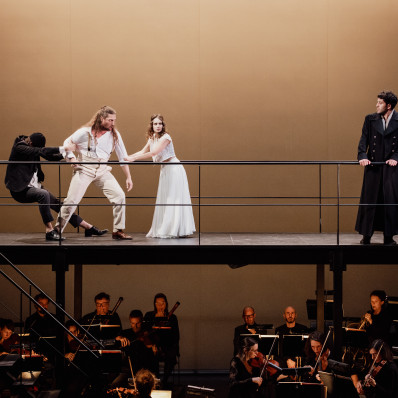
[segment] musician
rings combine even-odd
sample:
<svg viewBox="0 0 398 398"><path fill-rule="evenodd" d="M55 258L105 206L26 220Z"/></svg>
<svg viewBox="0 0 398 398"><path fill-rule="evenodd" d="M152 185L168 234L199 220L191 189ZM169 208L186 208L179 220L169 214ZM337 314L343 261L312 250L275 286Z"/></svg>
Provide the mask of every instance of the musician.
<svg viewBox="0 0 398 398"><path fill-rule="evenodd" d="M391 350L388 344L380 339L373 341L370 347L370 353L374 362L372 368L368 374L366 375L363 383L357 383L356 387L359 394L365 394L367 398L394 398L398 397L398 368L393 359Z"/></svg>
<svg viewBox="0 0 398 398"><path fill-rule="evenodd" d="M143 368L147 369L156 374L159 372L158 365L156 358L158 351L155 339L157 335L151 330L145 330L143 326L143 313L139 310L132 310L129 315L129 319L131 328L122 331L121 335L129 340L130 344L125 353L130 356L132 366L134 373Z"/></svg>
<svg viewBox="0 0 398 398"><path fill-rule="evenodd" d="M109 308L110 306L110 295L104 292L101 292L96 295L94 299L96 307L95 311L85 315L80 321L83 326L88 327L91 325L89 332L98 338L107 338L105 339L114 338L120 341L123 347L128 345L127 339L121 337L120 333L122 329L120 318L116 311L112 314ZM104 328L103 324L111 326ZM100 328L98 330L98 324L100 324ZM106 333L103 331L106 330Z"/></svg>
<svg viewBox="0 0 398 398"><path fill-rule="evenodd" d="M387 342L391 347L393 340L393 320L387 308L387 296L384 290L373 290L370 295L370 300L371 310L366 313L364 317L365 327L369 342L371 342L377 339L381 339Z"/></svg>
<svg viewBox="0 0 398 398"><path fill-rule="evenodd" d="M54 358L54 352L48 342L41 337L54 337L60 329L56 321L48 314L41 309L38 305L34 304L36 311L25 320L25 333L29 333L31 342L36 344L36 351L43 354L52 361ZM49 300L45 294L39 293L34 298L44 309L48 311L49 305Z"/></svg>
<svg viewBox="0 0 398 398"><path fill-rule="evenodd" d="M330 370L328 360L331 350L331 346L328 339L325 345L325 335L318 331L313 331L309 336L306 343L304 350L306 356L305 361L305 365L309 365L312 369L308 375L303 376L304 380L313 382L320 381L316 376L319 371L329 372Z"/></svg>
<svg viewBox="0 0 398 398"><path fill-rule="evenodd" d="M151 398L151 391L155 388L156 384L156 379L154 375L150 371L146 369L141 369L143 370L138 371L135 378L135 383L136 389L118 388L115 389L119 397L123 396L124 397L131 397L129 396L140 398ZM120 395L121 392L124 395Z"/></svg>
<svg viewBox="0 0 398 398"><path fill-rule="evenodd" d="M228 398L246 398L269 397L273 397L275 393L274 389L267 388L268 384L260 375L261 369L256 367L251 367L251 360L257 357L258 353L258 343L253 337L245 337L241 342L237 355L232 359L230 364L229 383L230 388Z"/></svg>
<svg viewBox="0 0 398 398"><path fill-rule="evenodd" d="M260 329L259 325L255 323L256 314L254 308L250 306L243 307L242 316L244 324L236 327L234 331L234 341L233 339L234 347L234 356L238 353L240 347L241 339L241 334L255 334L259 333Z"/></svg>
<svg viewBox="0 0 398 398"><path fill-rule="evenodd" d="M279 336L290 334L298 335L308 333L308 329L306 326L296 322L297 314L295 308L291 306L289 306L284 309L283 317L285 320L285 324L280 326L275 329L275 333L281 335Z"/></svg>
<svg viewBox="0 0 398 398"><path fill-rule="evenodd" d="M178 320L175 314L169 314L167 296L162 293L157 293L154 298L154 310L146 313L144 319L149 324L156 330L157 339L159 340L158 347L159 351L156 357L158 362L160 361L164 361L164 373L162 381L163 388L167 387L167 383L175 365L177 364L177 357L179 357L179 340L180 336L179 331ZM162 321L166 320L166 327L159 327L159 321Z"/></svg>
<svg viewBox="0 0 398 398"><path fill-rule="evenodd" d="M65 358L69 360L69 361L73 361L75 356L75 354L78 348L79 344L75 339L67 333L65 333ZM80 332L76 323L71 320L70 320L66 322L65 326L75 337L79 337Z"/></svg>
<svg viewBox="0 0 398 398"><path fill-rule="evenodd" d="M11 346L18 343L18 335L14 331L14 322L10 319L4 319L0 318L0 356L5 355L11 352Z"/></svg>

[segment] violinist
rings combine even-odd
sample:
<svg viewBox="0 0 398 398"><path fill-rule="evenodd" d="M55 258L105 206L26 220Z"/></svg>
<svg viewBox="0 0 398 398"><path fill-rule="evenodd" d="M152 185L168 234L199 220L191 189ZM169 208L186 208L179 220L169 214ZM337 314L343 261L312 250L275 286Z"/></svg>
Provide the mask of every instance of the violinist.
<svg viewBox="0 0 398 398"><path fill-rule="evenodd" d="M146 313L144 319L149 324L156 330L156 335L159 343L158 343L157 347L159 351L156 357L158 362L160 361L164 361L164 373L162 381L163 388L168 388L168 379L172 372L174 367L177 363L177 357L179 357L179 340L180 336L179 331L178 320L175 314L169 313L168 307L168 303L166 295L162 293L157 293L154 298L154 310ZM157 325L165 325L166 326L157 327ZM163 322L163 320L167 320L165 324Z"/></svg>
<svg viewBox="0 0 398 398"><path fill-rule="evenodd" d="M330 372L328 360L330 354L331 348L328 338L326 342L325 335L318 331L315 331L310 334L308 338L304 349L306 357L305 360L305 365L311 366L312 370L308 374L303 376L303 380L310 382L320 382L319 376L317 376L318 371Z"/></svg>
<svg viewBox="0 0 398 398"><path fill-rule="evenodd" d="M65 358L69 360L69 361L73 361L75 356L75 354L78 348L79 344L76 340L67 333L65 333ZM70 321L66 322L65 327L76 337L81 337L78 327L72 320L68 320Z"/></svg>
<svg viewBox="0 0 398 398"><path fill-rule="evenodd" d="M112 392L116 392L118 397L126 397L147 398L151 398L151 393L156 385L156 380L155 375L146 369L141 369L143 370L138 371L135 378L135 389L119 388L113 389Z"/></svg>
<svg viewBox="0 0 398 398"><path fill-rule="evenodd" d="M253 366L258 362L257 359L260 355L258 351L258 344L256 340L251 337L245 337L242 341L237 355L232 359L230 364L229 383L230 388L228 398L247 398L270 397L274 397L274 392L266 388L267 382L263 377L260 377L261 367Z"/></svg>
<svg viewBox="0 0 398 398"><path fill-rule="evenodd" d="M10 319L4 319L0 318L0 356L6 355L12 351L11 346L18 343L18 335L14 331L14 322Z"/></svg>
<svg viewBox="0 0 398 398"><path fill-rule="evenodd" d="M143 326L143 313L139 310L132 310L129 315L129 319L131 328L122 331L121 335L129 340L130 344L125 353L130 356L132 366L134 373L143 368L147 369L156 374L158 373L158 364L156 357L158 350L156 343L156 334L151 330L145 330Z"/></svg>
<svg viewBox="0 0 398 398"><path fill-rule="evenodd" d="M242 339L241 334L255 334L259 333L260 327L255 323L256 314L254 308L250 306L243 307L242 315L243 321L244 319L244 324L236 327L234 331L234 341L233 339L234 347L234 356L239 352L240 344Z"/></svg>
<svg viewBox="0 0 398 398"><path fill-rule="evenodd" d="M373 363L371 368L362 383L356 383L356 387L359 394L365 394L367 398L398 398L398 368L394 361L390 347L382 339L378 339L373 341L370 347L370 353L372 356Z"/></svg>
<svg viewBox="0 0 398 398"><path fill-rule="evenodd" d="M393 341L393 337L391 332L393 327L393 320L387 308L387 296L384 290L373 290L370 295L370 300L371 310L366 313L360 326L360 328L364 327L365 329L370 343L377 339L381 339L387 342L391 346Z"/></svg>

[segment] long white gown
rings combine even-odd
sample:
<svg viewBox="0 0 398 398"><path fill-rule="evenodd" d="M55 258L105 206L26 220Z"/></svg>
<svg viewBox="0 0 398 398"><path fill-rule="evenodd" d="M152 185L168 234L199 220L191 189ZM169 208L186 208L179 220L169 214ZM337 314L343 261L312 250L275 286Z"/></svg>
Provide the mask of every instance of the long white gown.
<svg viewBox="0 0 398 398"><path fill-rule="evenodd" d="M192 210L192 206L187 176L183 165L165 165L161 166L156 203L151 229L146 236L158 238L176 238L191 235L195 232L195 224ZM155 162L163 162L164 160L171 159L166 163L181 163L175 156L174 148L172 140L169 134L165 134L160 138L164 138L170 141L166 148L152 159ZM150 139L150 149L158 142L158 139Z"/></svg>

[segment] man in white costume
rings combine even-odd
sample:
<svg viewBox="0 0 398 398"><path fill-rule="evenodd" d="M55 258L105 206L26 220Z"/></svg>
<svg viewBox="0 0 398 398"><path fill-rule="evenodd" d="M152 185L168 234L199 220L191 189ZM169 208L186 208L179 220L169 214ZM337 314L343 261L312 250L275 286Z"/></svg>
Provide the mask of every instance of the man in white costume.
<svg viewBox="0 0 398 398"><path fill-rule="evenodd" d="M113 239L124 240L131 240L132 237L124 233L125 223L125 193L111 173L111 166L104 164L79 164L79 162L108 162L112 152L115 151L120 162L128 155L120 134L115 128L116 116L116 111L108 106L103 106L92 118L87 124L76 131L64 141L69 146L74 146L77 156L72 152L67 152L66 160L72 163L74 170L68 193L58 217L57 228L63 231L71 216L84 195L88 187L92 182L102 190L104 194L113 205ZM120 165L126 177L126 190L131 191L133 184L128 165Z"/></svg>

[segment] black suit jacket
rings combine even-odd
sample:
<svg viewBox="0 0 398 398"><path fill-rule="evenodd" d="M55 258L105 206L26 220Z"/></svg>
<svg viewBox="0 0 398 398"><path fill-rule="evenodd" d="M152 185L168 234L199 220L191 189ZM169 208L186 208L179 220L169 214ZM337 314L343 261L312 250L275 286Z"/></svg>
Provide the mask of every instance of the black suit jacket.
<svg viewBox="0 0 398 398"><path fill-rule="evenodd" d="M59 147L53 147L41 148L30 146L24 141L28 136L20 135L15 140L9 159L11 161L40 161L40 156L46 160L57 161L63 158L59 151ZM5 185L10 191L17 192L23 191L29 184L36 170L37 170L39 183L44 181L44 174L41 169L40 164L35 164L9 164L7 167L5 179Z"/></svg>

